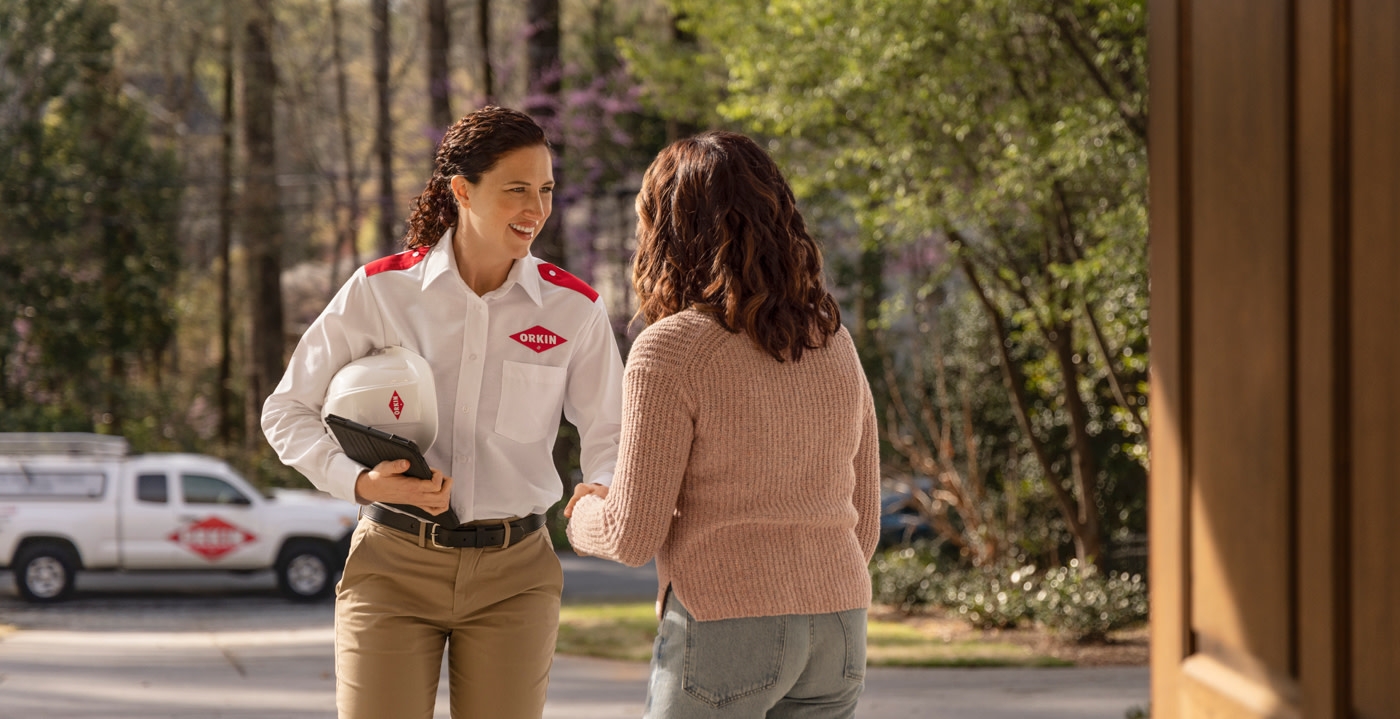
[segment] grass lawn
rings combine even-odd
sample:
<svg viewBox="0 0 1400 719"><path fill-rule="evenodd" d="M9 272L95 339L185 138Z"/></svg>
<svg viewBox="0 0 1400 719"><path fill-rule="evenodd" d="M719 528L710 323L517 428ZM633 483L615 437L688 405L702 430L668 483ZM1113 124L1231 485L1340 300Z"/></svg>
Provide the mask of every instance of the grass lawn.
<svg viewBox="0 0 1400 719"><path fill-rule="evenodd" d="M557 652L563 654L638 661L646 661L650 659L657 626L654 602L620 604L595 604L565 605L561 608Z"/></svg>
<svg viewBox="0 0 1400 719"><path fill-rule="evenodd" d="M1028 647L1012 643L973 637L953 637L928 627L876 618L870 620L867 640L868 665L874 666L966 667L973 666L1067 666L1069 662L1036 652ZM566 605L562 607L557 651L565 654L638 661L650 660L657 623L652 602L626 604Z"/></svg>

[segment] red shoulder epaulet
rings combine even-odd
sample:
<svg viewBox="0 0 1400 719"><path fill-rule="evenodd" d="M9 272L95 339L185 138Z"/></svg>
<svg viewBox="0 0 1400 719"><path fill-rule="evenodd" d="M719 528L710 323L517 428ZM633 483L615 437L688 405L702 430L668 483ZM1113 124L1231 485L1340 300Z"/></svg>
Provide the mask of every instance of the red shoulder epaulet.
<svg viewBox="0 0 1400 719"><path fill-rule="evenodd" d="M598 292L582 280L568 272L549 263L540 262L539 271L542 279L552 284L576 291L585 296L592 302L597 300L599 296Z"/></svg>
<svg viewBox="0 0 1400 719"><path fill-rule="evenodd" d="M366 276L372 276L381 272L395 270L403 270L413 267L424 259L431 249L427 247L418 247L396 254L381 258L365 265Z"/></svg>

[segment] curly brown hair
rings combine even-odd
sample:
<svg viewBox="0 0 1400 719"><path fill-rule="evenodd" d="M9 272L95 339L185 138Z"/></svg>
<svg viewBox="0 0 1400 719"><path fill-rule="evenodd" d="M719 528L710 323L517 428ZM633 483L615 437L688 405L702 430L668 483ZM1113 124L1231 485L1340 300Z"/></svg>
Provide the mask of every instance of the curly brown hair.
<svg viewBox="0 0 1400 719"><path fill-rule="evenodd" d="M713 131L677 142L662 150L646 171L637 201L638 247L633 268L633 285L639 297L639 313L649 323L690 308L712 315L728 332L742 332L778 361L799 361L804 350L821 348L840 327L840 308L824 284L821 252L807 230L790 187L772 158L750 138L733 132Z"/></svg>
<svg viewBox="0 0 1400 719"><path fill-rule="evenodd" d="M506 154L518 149L537 146L549 147L544 129L525 113L512 109L494 106L486 106L463 117L448 130L440 142L435 153L434 171L425 188L414 200L404 244L409 248L434 246L448 229L456 226L458 221L458 206L450 186L452 176L461 175L473 185Z"/></svg>

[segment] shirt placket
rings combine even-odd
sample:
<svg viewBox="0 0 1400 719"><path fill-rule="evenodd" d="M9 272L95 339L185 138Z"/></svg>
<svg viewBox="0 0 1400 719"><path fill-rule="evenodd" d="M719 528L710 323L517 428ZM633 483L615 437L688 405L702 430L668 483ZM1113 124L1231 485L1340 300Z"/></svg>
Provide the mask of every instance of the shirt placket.
<svg viewBox="0 0 1400 719"><path fill-rule="evenodd" d="M479 423L487 419L480 415L480 401L483 372L485 366L489 333L489 309L487 303L478 296L473 295L468 298L456 398L458 417L454 439L453 473L454 481L461 482L463 491L454 491L454 496L464 498L459 516L462 521L471 521L474 517L474 496L477 454L476 440Z"/></svg>

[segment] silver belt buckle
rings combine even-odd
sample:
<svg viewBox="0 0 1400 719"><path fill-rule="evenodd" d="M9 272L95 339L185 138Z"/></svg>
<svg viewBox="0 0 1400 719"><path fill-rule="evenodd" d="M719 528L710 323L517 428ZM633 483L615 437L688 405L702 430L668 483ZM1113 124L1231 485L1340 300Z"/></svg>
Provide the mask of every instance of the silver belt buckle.
<svg viewBox="0 0 1400 719"><path fill-rule="evenodd" d="M440 543L437 536L438 532L443 526L434 522L431 523L425 522L425 524L430 524L432 528L427 531L428 537L434 547L445 549L451 549L451 547Z"/></svg>

